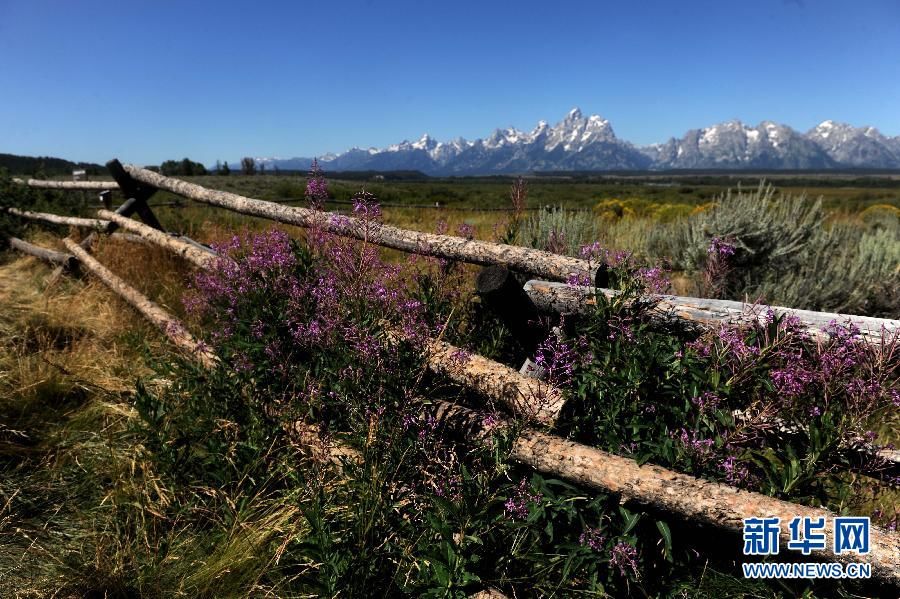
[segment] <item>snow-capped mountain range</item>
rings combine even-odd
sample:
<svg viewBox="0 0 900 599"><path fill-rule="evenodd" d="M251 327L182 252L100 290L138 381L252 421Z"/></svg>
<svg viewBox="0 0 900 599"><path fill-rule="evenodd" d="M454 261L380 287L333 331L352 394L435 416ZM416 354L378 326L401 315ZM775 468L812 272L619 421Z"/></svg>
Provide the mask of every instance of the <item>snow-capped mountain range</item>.
<svg viewBox="0 0 900 599"><path fill-rule="evenodd" d="M591 171L669 169L783 169L879 168L900 170L900 137L886 137L873 127L856 127L827 120L804 134L787 126L767 121L753 127L736 120L689 131L681 138L640 148L616 136L609 121L596 115L586 117L575 107L555 127L542 120L529 132L509 128L496 130L486 138L471 141L462 138L441 142L426 134L414 142L406 141L383 148L355 148L340 154L327 154L318 158L324 169L334 171L361 171L418 170L430 175L468 175L522 173L532 171ZM257 158L257 164L267 169L306 170L311 162L308 158Z"/></svg>

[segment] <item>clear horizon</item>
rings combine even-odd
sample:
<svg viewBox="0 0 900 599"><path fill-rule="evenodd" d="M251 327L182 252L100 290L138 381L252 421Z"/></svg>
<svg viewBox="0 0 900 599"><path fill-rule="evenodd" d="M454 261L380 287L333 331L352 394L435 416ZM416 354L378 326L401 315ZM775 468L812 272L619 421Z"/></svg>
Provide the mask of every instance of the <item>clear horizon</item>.
<svg viewBox="0 0 900 599"><path fill-rule="evenodd" d="M768 119L804 132L826 119L876 127L885 135L900 136L900 3L887 1L864 3L768 0L734 7L714 2L655 2L601 7L596 3L517 3L513 9L473 2L431 6L412 2L348 2L333 6L271 2L250 7L233 2L151 3L0 1L0 50L7 59L0 75L0 153L52 156L101 163L113 157L146 165L186 157L208 164L248 156L309 157L418 139L424 132L439 140L485 137L500 126L530 131L540 119L555 125L574 106L609 120L618 137L639 145L662 142L691 130L734 119L752 125Z"/></svg>

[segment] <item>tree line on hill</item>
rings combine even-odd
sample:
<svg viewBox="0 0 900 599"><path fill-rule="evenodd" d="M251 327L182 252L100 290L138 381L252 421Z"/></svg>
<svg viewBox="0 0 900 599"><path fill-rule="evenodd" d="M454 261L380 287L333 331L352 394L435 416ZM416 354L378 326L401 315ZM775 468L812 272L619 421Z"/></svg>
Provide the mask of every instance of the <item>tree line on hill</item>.
<svg viewBox="0 0 900 599"><path fill-rule="evenodd" d="M84 162L74 162L60 158L45 156L34 157L0 153L0 169L4 169L11 174L29 176L35 178L66 176L70 176L73 170L84 170L88 176L106 175L108 172L104 165Z"/></svg>

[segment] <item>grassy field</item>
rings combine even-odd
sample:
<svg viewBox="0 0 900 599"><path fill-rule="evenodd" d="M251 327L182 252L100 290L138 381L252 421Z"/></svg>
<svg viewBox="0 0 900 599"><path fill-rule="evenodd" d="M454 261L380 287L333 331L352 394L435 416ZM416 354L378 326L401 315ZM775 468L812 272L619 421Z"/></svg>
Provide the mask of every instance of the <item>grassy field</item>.
<svg viewBox="0 0 900 599"><path fill-rule="evenodd" d="M765 230L758 230L760 218L754 207L762 202L759 177L737 176L664 178L603 177L595 179L530 179L524 211L518 216L511 211L509 178L383 181L329 180L329 210L349 211L352 197L361 190L374 194L382 205L384 222L412 229L464 234L487 240L507 239L512 225L516 243L576 255L582 245L598 242L608 253L627 252L649 266L663 263L672 273L673 292L700 297L712 293L704 283L703 251L713 236L730 237L740 245L729 284L717 291L721 296L817 310L900 317L900 306L895 298L900 287L900 181L893 177L771 175L777 184L768 203L770 214L782 210L784 219L804 218L809 222L800 239L794 239L790 223L768 219ZM271 223L188 201L160 191L152 200L167 227L205 242L216 242L236 229L269 227ZM283 200L303 206L306 181L303 177L282 175L240 176L192 177L197 184L267 200ZM33 204L58 212L91 215L94 208L93 194L36 194ZM729 191L739 199L721 206Z"/></svg>
<svg viewBox="0 0 900 599"><path fill-rule="evenodd" d="M203 316L186 310L181 299L191 286L187 265L159 250L104 238L94 250L102 262L209 339L224 365L213 372L200 372L174 356L159 334L91 278L48 280L52 269L29 258L4 254L0 279L0 597L463 596L494 586L513 596L789 597L869 594L883 591L822 584L752 584L736 575L738 538L701 535L677 518L620 504L618 497L593 493L497 460L496 452L462 449L410 415L420 396L479 402L470 395L424 373L416 355L380 347L382 319L396 319L398 304L385 301L382 288L395 289L427 307L421 316L458 345L517 367L525 356L471 298L473 268L404 259L396 252L369 253L331 240L309 251L301 242L287 288L248 259L237 279L221 272L209 290L250 286L239 294L208 292ZM624 305L610 305L581 324L592 362L574 368L573 380L553 379L569 393L571 410L558 432L586 444L801 503L875 517L879 525L897 526L897 491L865 475L845 472L838 444L870 430L880 443L897 442L897 409L891 408L889 390L898 388L897 351L868 354L846 339L818 349L783 331L770 341L749 330L739 343L725 331L696 339L654 329ZM751 283L868 307L879 292L889 299L897 274L894 184L784 188L826 197L820 209L809 199L754 192L725 200L726 180L663 187L636 183L531 181L526 212L515 229L519 243L576 253L581 243L599 239L608 250L635 250L637 257L616 267L630 277L674 254L678 290L698 294L706 264L690 262L696 249L705 257L711 227L759 252L777 253L803 229L806 251L793 255L790 276L767 259L735 264L718 291L739 295ZM470 225L480 239L498 239L515 215L490 209L508 206L510 180L367 182L365 188L387 204L444 203L460 210L385 206L385 222L428 231ZM280 230L302 241L306 231L203 206L158 207L164 225L208 242L225 241L237 232ZM335 476L284 435L284 421L299 412L311 415L362 452L363 462ZM305 182L298 177L198 177L195 182L265 199L302 198ZM805 428L800 438L753 444L754 435L733 426L731 409L769 412ZM796 377L823 377L837 355L858 351L860 365L842 366L841 376L785 402L773 392L788 369L803 364ZM28 197L31 207L91 216L93 196L48 194ZM313 353L295 336L321 312L343 325L336 338L319 340ZM66 229L29 227L15 231L37 243L55 247ZM859 402L856 378L871 375L888 400ZM360 181L330 181L333 199L348 200L360 189ZM269 239L255 258L265 263L287 250ZM733 344L759 347L757 359L730 353ZM412 277L396 282L389 273L399 260ZM573 350L541 349L551 362ZM827 256L833 268L808 261L810 254ZM543 209L547 204L584 210L557 213ZM317 289L334 290L340 301L332 304ZM825 392L830 399L823 415L819 399ZM161 193L151 203L174 201Z"/></svg>

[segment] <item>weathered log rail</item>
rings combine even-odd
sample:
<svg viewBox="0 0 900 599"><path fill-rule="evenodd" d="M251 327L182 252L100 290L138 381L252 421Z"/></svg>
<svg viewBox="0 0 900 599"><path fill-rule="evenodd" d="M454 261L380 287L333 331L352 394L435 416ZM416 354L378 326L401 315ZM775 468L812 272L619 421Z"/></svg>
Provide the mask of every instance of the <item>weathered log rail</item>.
<svg viewBox="0 0 900 599"><path fill-rule="evenodd" d="M180 322L105 267L76 242L65 237L63 244L78 260L80 264L88 270L115 293L132 306L148 320L162 330L165 334L176 346L194 356L204 365L212 367L217 360L214 354L197 341L184 327Z"/></svg>
<svg viewBox="0 0 900 599"><path fill-rule="evenodd" d="M198 266L209 261L217 255L213 250L187 237L170 233L165 233L117 213L106 210L99 210L98 214L102 218L82 218L8 208L9 213L22 218L50 223L56 225L69 226L103 232L114 238L132 242L147 243L168 247L177 248L177 253ZM133 234L114 233L111 224L133 232Z"/></svg>
<svg viewBox="0 0 900 599"><path fill-rule="evenodd" d="M735 301L685 297L662 294L651 294L650 298L657 302L656 314L666 317L673 316L680 319L711 327L732 324L765 323L769 308L776 317L795 317L813 338L824 339L828 337L827 329L832 322L843 324L851 323L860 329L861 336L871 344L880 344L885 335L889 337L900 331L900 320L896 320L838 313L819 312ZM611 299L620 293L614 290L571 285L547 281L531 280L526 283L524 289L536 306L544 312L567 314L590 314L596 305L596 292Z"/></svg>
<svg viewBox="0 0 900 599"><path fill-rule="evenodd" d="M523 273L527 273L556 281L568 281L572 275L588 275L593 282L598 272L597 266L588 261L534 249L413 231L387 225L368 224L364 226L354 217L320 212L305 208L285 206L228 192L214 190L131 165L121 165L115 159L107 165L120 177L125 173L139 183L153 189L162 189L186 198L240 213L303 227L317 227L334 234L365 239L370 242L402 251L450 259L480 265L502 265ZM764 318L765 306L732 301L660 295L660 306L670 315L690 323L709 326L746 320L752 306L757 309L757 318ZM860 327L866 340L876 344L881 342L882 324L889 334L900 329L900 321L846 314L826 313L772 306L775 313L791 313L815 337L821 337L832 318L842 323L850 321ZM583 313L589 310L594 298L575 287L534 280L526 288L533 301L544 311L563 313ZM19 180L25 184L34 186L79 189L67 181ZM613 290L600 290L607 295L615 294ZM96 184L100 182L77 182Z"/></svg>
<svg viewBox="0 0 900 599"><path fill-rule="evenodd" d="M557 280L566 280L573 275L590 275L595 269L588 261L559 255L540 250L468 239L453 236L419 232L376 223L364 223L356 218L348 216L336 216L306 208L286 206L272 202L247 197L229 192L213 190L181 180L165 176L131 165L124 165L125 171L140 183L168 191L187 198L240 213L306 228L314 227L329 233L361 239L382 246L403 251L446 258L479 265L504 264L513 269Z"/></svg>
<svg viewBox="0 0 900 599"><path fill-rule="evenodd" d="M510 459L533 468L542 473L560 477L586 487L612 493L634 502L727 530L741 531L744 518L752 516L776 516L788 521L795 516L832 517L830 512L773 499L760 494L710 482L653 465L639 465L633 460L569 441L535 429L525 429L513 442ZM187 351L209 369L216 365L216 357L186 331L181 323L104 267L78 244L68 238L63 243L82 265L158 327L177 347ZM900 534L872 526L869 553L861 556L853 553L827 557L844 562L866 563L871 565L873 578L900 587ZM470 436L484 425L484 419L468 408L439 401L436 405L441 421L450 426L460 426ZM457 351L451 345L431 347L436 355ZM467 361L456 358L461 365Z"/></svg>
<svg viewBox="0 0 900 599"><path fill-rule="evenodd" d="M74 270L77 264L77 260L72 254L68 254L47 248L40 247L15 237L10 237L8 241L11 248L23 253L27 254L56 265L61 266L68 270Z"/></svg>
<svg viewBox="0 0 900 599"><path fill-rule="evenodd" d="M505 365L471 353L442 341L433 339L427 341L425 353L426 363L432 372L442 375L461 386L471 389L483 396L501 403L512 413L540 423L552 426L556 421L564 405L564 398L561 390L540 380L525 375Z"/></svg>
<svg viewBox="0 0 900 599"><path fill-rule="evenodd" d="M170 235L129 218L120 215L108 210L98 210L98 216L116 224L121 228L131 232L152 243L169 250L201 268L205 268L213 261L217 259L217 255L212 251L194 243L189 242L177 236Z"/></svg>
<svg viewBox="0 0 900 599"><path fill-rule="evenodd" d="M51 224L101 230L107 226L108 221L97 219L63 216L49 213L29 211L11 207L6 209L7 213L23 218L46 222Z"/></svg>
<svg viewBox="0 0 900 599"><path fill-rule="evenodd" d="M743 519L750 517L780 517L782 522L789 522L795 517L825 518L830 523L836 514L827 510L803 506L680 473L652 464L639 465L636 461L558 437L536 429L525 429L513 440L510 455L512 460L531 467L543 474L560 477L584 487L618 495L623 499L722 529L738 532L743 531ZM853 554L826 557L846 563L871 563L873 577L900 585L900 533L872 526L870 554L861 556ZM475 437L489 433L491 428L510 424L495 420L491 427L484 426L485 420L472 410L455 404L439 402L437 406L437 421ZM788 527L782 527L781 536L783 544L790 540ZM826 533L829 546L833 546L833 532L830 528Z"/></svg>
<svg viewBox="0 0 900 599"><path fill-rule="evenodd" d="M66 190L73 191L104 191L118 189L118 184L114 181L64 181L54 180L30 179L24 180L20 178L13 178L13 182L34 188Z"/></svg>

